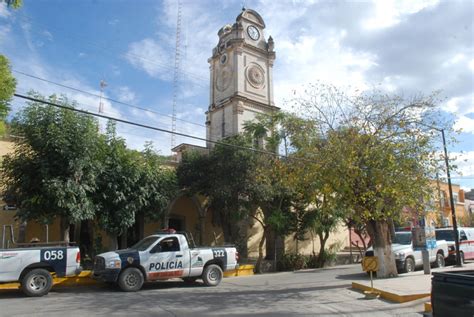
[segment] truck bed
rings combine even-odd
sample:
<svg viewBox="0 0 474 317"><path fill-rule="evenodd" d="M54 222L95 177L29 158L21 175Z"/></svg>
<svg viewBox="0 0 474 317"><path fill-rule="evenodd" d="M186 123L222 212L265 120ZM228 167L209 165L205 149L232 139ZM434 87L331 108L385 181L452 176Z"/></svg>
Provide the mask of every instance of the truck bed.
<svg viewBox="0 0 474 317"><path fill-rule="evenodd" d="M463 271L437 272L433 273L432 281L431 302L434 316L468 316L472 317L474 314L474 270L467 270Z"/></svg>

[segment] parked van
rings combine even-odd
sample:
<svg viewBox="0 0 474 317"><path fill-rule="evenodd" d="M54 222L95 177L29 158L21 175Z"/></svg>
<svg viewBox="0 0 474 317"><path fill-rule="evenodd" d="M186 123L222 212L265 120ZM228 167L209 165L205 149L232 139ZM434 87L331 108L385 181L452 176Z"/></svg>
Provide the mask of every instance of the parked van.
<svg viewBox="0 0 474 317"><path fill-rule="evenodd" d="M474 259L474 228L468 227L458 227L458 232L460 252L461 260L463 264L465 260ZM455 263L455 245L453 229L451 228L440 228L436 230L436 239L441 239L446 240L448 244L449 254L448 259L447 259L449 263Z"/></svg>

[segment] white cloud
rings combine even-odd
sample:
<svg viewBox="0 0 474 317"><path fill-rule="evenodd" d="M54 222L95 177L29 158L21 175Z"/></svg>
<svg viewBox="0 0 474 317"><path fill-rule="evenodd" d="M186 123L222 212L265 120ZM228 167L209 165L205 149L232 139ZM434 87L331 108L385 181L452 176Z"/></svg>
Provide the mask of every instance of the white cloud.
<svg viewBox="0 0 474 317"><path fill-rule="evenodd" d="M468 133L474 133L474 119L472 119L464 115L460 115L462 116L458 116L458 118L455 123L454 126L455 129L459 129L463 132Z"/></svg>
<svg viewBox="0 0 474 317"><path fill-rule="evenodd" d="M149 75L153 77L168 81L172 80L173 76L172 60L169 50L164 49L158 42L151 38L147 38L140 41L130 44L129 49L125 56L126 59L134 66L145 71Z"/></svg>
<svg viewBox="0 0 474 317"><path fill-rule="evenodd" d="M387 28L399 23L404 18L402 16L416 13L428 7L436 5L440 0L427 0L423 1L403 0L385 0L381 1L373 0L375 8L371 17L362 23L365 28L370 30Z"/></svg>
<svg viewBox="0 0 474 317"><path fill-rule="evenodd" d="M137 99L135 92L134 92L127 86L122 86L118 88L116 92L119 100L125 103L136 103Z"/></svg>
<svg viewBox="0 0 474 317"><path fill-rule="evenodd" d="M0 26L0 44L4 44L3 43L7 38L11 30L11 29L9 25L3 25L5 26Z"/></svg>
<svg viewBox="0 0 474 317"><path fill-rule="evenodd" d="M0 1L0 18L5 18L9 17L10 13L7 8L6 4L2 1L1 3Z"/></svg>
<svg viewBox="0 0 474 317"><path fill-rule="evenodd" d="M456 159L454 163L457 165L457 172L453 173L453 179L460 179L464 178L469 179L474 178L474 151L467 151L465 152L453 152L449 153L449 157L455 157Z"/></svg>
<svg viewBox="0 0 474 317"><path fill-rule="evenodd" d="M53 41L53 36L49 31L45 30L41 33L48 41Z"/></svg>

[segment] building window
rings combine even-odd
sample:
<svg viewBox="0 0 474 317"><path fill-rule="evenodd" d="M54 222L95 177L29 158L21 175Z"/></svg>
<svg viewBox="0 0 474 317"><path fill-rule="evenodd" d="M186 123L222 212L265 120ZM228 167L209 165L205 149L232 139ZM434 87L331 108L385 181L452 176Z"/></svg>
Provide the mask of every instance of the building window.
<svg viewBox="0 0 474 317"><path fill-rule="evenodd" d="M458 193L453 193L453 198L454 204L457 204L458 202Z"/></svg>

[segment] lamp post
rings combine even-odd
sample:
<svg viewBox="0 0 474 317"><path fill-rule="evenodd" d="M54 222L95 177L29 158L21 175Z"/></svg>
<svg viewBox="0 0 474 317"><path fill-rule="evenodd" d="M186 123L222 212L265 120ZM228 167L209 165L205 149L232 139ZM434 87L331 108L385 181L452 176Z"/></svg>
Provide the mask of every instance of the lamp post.
<svg viewBox="0 0 474 317"><path fill-rule="evenodd" d="M451 210L454 235L455 242L456 256L456 267L461 267L462 266L460 254L459 242L459 238L457 226L457 221L455 211L454 201L453 196L451 180L450 174L448 157L445 136L444 129L435 128L436 130L441 132L442 136L443 145L447 176Z"/></svg>
<svg viewBox="0 0 474 317"><path fill-rule="evenodd" d="M462 267L459 244L459 239L457 223L452 188L450 173L448 156L444 128L439 128L419 122L417 123L421 125L437 131L441 132L444 152L444 156L448 183L448 187L450 200L450 204L452 216L453 230L455 245L455 253L456 251L455 257L456 267Z"/></svg>

